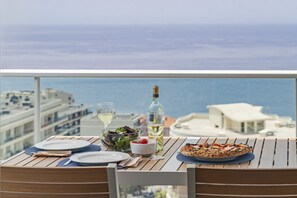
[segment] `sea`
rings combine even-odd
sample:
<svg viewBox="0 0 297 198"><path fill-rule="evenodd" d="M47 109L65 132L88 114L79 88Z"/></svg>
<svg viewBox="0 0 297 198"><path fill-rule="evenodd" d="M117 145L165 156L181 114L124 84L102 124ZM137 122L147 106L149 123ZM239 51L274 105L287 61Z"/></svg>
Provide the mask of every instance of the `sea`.
<svg viewBox="0 0 297 198"><path fill-rule="evenodd" d="M1 26L1 69L106 69L143 70L276 70L297 70L297 25L183 25L109 26L87 25L36 25L32 26ZM94 108L99 101L113 101L116 106L116 111L120 113L145 113L152 99L152 87L156 84L160 86L160 100L164 107L166 114L176 118L194 112L207 112L207 105L245 102L254 105L263 106L263 112L269 114L277 114L281 116L289 116L296 120L296 89L295 79L261 79L197 78L136 79L118 78L114 79L106 78L41 78L41 88L53 88L65 91L73 94L77 104L89 104ZM24 77L0 77L1 93L10 90L34 90L34 78Z"/></svg>

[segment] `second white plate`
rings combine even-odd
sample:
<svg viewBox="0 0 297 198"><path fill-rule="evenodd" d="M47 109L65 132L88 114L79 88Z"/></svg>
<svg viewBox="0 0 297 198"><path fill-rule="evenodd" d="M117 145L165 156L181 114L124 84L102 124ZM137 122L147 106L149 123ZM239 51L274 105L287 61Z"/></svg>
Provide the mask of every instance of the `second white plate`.
<svg viewBox="0 0 297 198"><path fill-rule="evenodd" d="M76 150L84 148L90 145L90 142L83 140L50 140L48 141L44 141L39 143L34 146L37 148L43 150Z"/></svg>
<svg viewBox="0 0 297 198"><path fill-rule="evenodd" d="M114 162L118 162L129 158L131 156L126 153L109 151L95 151L93 152L88 152L76 154L70 157L70 160L78 163L84 165L98 165L110 163Z"/></svg>

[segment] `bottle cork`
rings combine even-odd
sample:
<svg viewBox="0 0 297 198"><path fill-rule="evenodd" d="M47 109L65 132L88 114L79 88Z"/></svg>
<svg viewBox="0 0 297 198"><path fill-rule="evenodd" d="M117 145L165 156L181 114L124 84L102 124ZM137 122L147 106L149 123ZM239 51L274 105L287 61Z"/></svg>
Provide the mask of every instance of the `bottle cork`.
<svg viewBox="0 0 297 198"><path fill-rule="evenodd" d="M159 87L156 85L154 85L153 90L153 96L154 98L158 98L159 96Z"/></svg>

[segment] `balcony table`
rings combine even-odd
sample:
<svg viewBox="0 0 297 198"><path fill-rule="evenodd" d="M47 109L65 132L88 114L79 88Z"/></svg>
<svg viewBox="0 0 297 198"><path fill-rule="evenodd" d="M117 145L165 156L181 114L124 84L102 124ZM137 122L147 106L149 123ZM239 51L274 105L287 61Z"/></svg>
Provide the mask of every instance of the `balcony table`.
<svg viewBox="0 0 297 198"><path fill-rule="evenodd" d="M182 137L164 137L164 150L158 153L166 158L163 160L157 161L153 161L148 158L144 158L142 162L135 168L118 169L119 184L144 185L187 185L186 164L181 162L176 159L177 152L179 148L187 143L211 143L215 142L220 143L245 143L253 147L253 151L255 158L250 162L230 165L222 164L216 165L204 164L196 165L196 167L223 169L231 168L234 169L292 169L297 170L296 138L251 138L247 137L239 138L235 138L191 137L186 138ZM66 158L60 157L31 157L23 152L1 163L1 166L36 167L56 167L59 162ZM99 138L91 136L53 136L48 139L80 139L89 141L94 144L99 143Z"/></svg>

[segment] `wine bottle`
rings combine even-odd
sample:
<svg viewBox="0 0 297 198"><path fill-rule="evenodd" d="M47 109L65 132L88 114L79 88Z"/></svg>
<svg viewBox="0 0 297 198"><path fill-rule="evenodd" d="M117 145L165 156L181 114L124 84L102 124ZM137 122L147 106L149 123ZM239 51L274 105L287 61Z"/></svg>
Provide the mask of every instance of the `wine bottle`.
<svg viewBox="0 0 297 198"><path fill-rule="evenodd" d="M148 108L147 118L147 122L148 134L150 139L154 139L155 136L158 136L156 137L157 145L157 152L163 150L163 132L165 119L163 106L162 105L159 101L159 88L156 84L153 88L153 100L151 104Z"/></svg>

